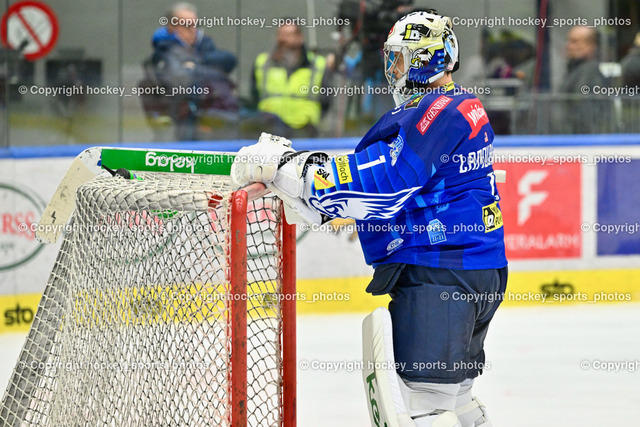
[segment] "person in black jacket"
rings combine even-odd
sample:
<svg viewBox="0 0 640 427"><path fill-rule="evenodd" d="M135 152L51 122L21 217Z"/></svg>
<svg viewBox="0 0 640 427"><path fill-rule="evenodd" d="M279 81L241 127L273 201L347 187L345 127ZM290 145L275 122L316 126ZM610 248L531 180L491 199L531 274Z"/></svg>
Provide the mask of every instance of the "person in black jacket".
<svg viewBox="0 0 640 427"><path fill-rule="evenodd" d="M152 38L153 52L150 63L154 76L167 89L168 95L172 95L169 113L176 125L176 137L181 140L198 140L198 131L197 120L204 110L229 111L238 111L238 100L234 92L235 86L228 75L235 67L237 62L235 55L230 52L217 49L212 39L204 34L198 27L197 9L189 3L177 3L166 15L167 25L156 30Z"/></svg>
<svg viewBox="0 0 640 427"><path fill-rule="evenodd" d="M564 125L564 132L579 134L600 133L607 129L609 117L608 112L609 107L607 98L601 96L601 92L607 85L607 81L600 71L597 57L599 45L599 36L597 30L591 27L583 26L574 26L568 32L565 46L567 62L567 71L560 88L560 92L568 94L570 98L565 106Z"/></svg>

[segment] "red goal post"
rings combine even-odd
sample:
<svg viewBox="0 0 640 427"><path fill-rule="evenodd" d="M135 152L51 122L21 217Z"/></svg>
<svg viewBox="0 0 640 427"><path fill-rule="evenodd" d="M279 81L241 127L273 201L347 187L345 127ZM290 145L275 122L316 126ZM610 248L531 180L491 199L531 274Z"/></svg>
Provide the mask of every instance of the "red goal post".
<svg viewBox="0 0 640 427"><path fill-rule="evenodd" d="M282 427L296 427L297 414L296 409L297 383L296 318L296 226L287 223L285 219L281 228L282 262L282 293L285 297L282 302L282 373L283 418ZM255 183L234 192L232 199L231 230L235 240L230 248L232 292L238 295L246 292L247 248L246 240L247 228L246 218L247 214L247 202L260 198L268 192L264 185ZM234 334L232 344L233 351L232 362L232 382L233 386L232 405L232 426L247 426L246 402L247 364L246 335ZM233 299L232 306L234 330L246 330L247 318L247 306L246 299ZM281 214L284 219L283 208Z"/></svg>

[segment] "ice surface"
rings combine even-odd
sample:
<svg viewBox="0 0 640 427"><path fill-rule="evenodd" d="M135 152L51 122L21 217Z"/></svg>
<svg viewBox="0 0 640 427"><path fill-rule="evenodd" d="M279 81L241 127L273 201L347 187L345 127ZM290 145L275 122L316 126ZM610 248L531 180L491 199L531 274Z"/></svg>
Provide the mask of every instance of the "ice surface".
<svg viewBox="0 0 640 427"><path fill-rule="evenodd" d="M475 391L487 406L495 427L508 427L637 425L640 419L640 361L640 342L638 332L640 321L640 303L619 304L586 304L567 306L541 306L521 308L502 307L496 315L486 342L487 362L492 366L476 382ZM365 314L301 316L298 322L298 360L300 366L311 365L306 369L298 368L298 426L369 426L364 390L360 371L349 371L349 364L355 365L361 358L361 321ZM0 388L4 389L12 370L24 338L24 334L2 334L0 338ZM617 372L580 367L584 360L593 366L599 362L626 362L637 370L622 369ZM337 361L347 363L340 370L330 371Z"/></svg>
<svg viewBox="0 0 640 427"><path fill-rule="evenodd" d="M640 343L638 331L640 323L640 304L628 303L615 305L595 304L517 308L507 307L499 309L490 329L485 348L487 361L492 366L476 382L474 389L485 404L495 427L550 427L630 425L640 425ZM369 426L364 390L360 372L329 372L311 369L299 370L298 419L300 426ZM363 315L343 315L339 316L306 316L300 318L298 328L298 361L355 361L361 356L360 329ZM595 361L632 362L637 371L622 370L618 372L591 369L583 370L580 365L584 360L593 365Z"/></svg>

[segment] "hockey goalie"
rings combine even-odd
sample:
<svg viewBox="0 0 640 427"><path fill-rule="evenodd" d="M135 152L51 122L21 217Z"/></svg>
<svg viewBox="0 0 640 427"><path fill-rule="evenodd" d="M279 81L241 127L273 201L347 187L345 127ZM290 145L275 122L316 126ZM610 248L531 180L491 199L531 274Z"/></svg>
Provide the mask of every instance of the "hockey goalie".
<svg viewBox="0 0 640 427"><path fill-rule="evenodd" d="M473 380L482 373L485 357L483 347L488 327L506 289L507 265L496 175L492 167L494 133L480 101L453 81L452 74L459 66L458 45L451 19L432 11L411 13L395 23L384 45L385 71L396 105L371 128L351 154L331 157L324 153L295 151L287 140L264 133L258 143L240 150L230 173L236 187L260 181L285 202L289 219L319 224L333 218L353 218L359 222L359 237L366 261L376 269L367 291L375 295L390 294L389 308L378 308L363 321L364 382L372 426L491 426L484 405L472 395Z"/></svg>

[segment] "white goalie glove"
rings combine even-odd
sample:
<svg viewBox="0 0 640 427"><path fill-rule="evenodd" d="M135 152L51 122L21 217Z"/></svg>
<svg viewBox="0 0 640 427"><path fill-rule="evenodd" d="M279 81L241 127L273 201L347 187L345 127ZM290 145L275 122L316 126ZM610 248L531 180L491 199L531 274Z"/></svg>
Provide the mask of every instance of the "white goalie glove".
<svg viewBox="0 0 640 427"><path fill-rule="evenodd" d="M244 147L238 152L231 169L231 178L234 189L243 187L253 182L260 182L265 184L267 188L281 199L285 206L285 215L289 223L296 223L305 222L311 224L321 224L323 215L308 206L304 199L305 177L307 167L311 164L321 164L328 160L328 156L324 153L303 151L297 152L291 148L291 141L271 134L262 133L257 143L248 147Z"/></svg>
<svg viewBox="0 0 640 427"><path fill-rule="evenodd" d="M284 138L271 135L266 133L262 133L257 144L241 148L237 154L231 169L231 177L233 188L237 189L254 182L261 182L266 185L272 182L275 178L281 160L285 155L295 153L291 146L291 141Z"/></svg>

